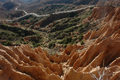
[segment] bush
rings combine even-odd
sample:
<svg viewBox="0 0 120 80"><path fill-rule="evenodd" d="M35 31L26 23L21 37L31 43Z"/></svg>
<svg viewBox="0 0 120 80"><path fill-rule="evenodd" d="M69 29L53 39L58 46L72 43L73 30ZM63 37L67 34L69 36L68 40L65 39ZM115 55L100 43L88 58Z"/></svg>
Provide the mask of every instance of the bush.
<svg viewBox="0 0 120 80"><path fill-rule="evenodd" d="M80 43L81 43L82 46L84 43L83 39Z"/></svg>
<svg viewBox="0 0 120 80"><path fill-rule="evenodd" d="M63 44L65 45L62 47L66 48L67 46L67 44Z"/></svg>
<svg viewBox="0 0 120 80"><path fill-rule="evenodd" d="M60 35L56 38L58 39L62 39L66 36Z"/></svg>
<svg viewBox="0 0 120 80"><path fill-rule="evenodd" d="M77 38L81 41L83 38L83 34L82 34Z"/></svg>
<svg viewBox="0 0 120 80"><path fill-rule="evenodd" d="M90 7L90 9L93 9L95 7Z"/></svg>
<svg viewBox="0 0 120 80"><path fill-rule="evenodd" d="M67 17L73 17L78 15L78 13L76 12L72 12L68 14Z"/></svg>
<svg viewBox="0 0 120 80"><path fill-rule="evenodd" d="M72 39L72 37L70 35L69 37L66 37L57 43L61 44L66 44L71 43Z"/></svg>
<svg viewBox="0 0 120 80"><path fill-rule="evenodd" d="M9 46L12 45L12 42L8 40L8 41L4 43L5 46Z"/></svg>
<svg viewBox="0 0 120 80"><path fill-rule="evenodd" d="M65 30L66 33L73 32L74 31L73 27L71 27Z"/></svg>
<svg viewBox="0 0 120 80"><path fill-rule="evenodd" d="M79 27L79 32L83 32L84 30L84 28L82 26L80 29Z"/></svg>
<svg viewBox="0 0 120 80"><path fill-rule="evenodd" d="M75 39L72 39L71 43L74 44L76 43L77 38L73 38Z"/></svg>
<svg viewBox="0 0 120 80"><path fill-rule="evenodd" d="M49 43L49 48L54 47L55 47L55 41L54 43L53 41Z"/></svg>
<svg viewBox="0 0 120 80"><path fill-rule="evenodd" d="M72 41L72 37L71 36L69 37L64 38L63 43L64 41L64 44L70 43Z"/></svg>
<svg viewBox="0 0 120 80"><path fill-rule="evenodd" d="M80 18L76 18L74 19L73 19L69 22L76 22L80 20Z"/></svg>
<svg viewBox="0 0 120 80"><path fill-rule="evenodd" d="M9 40L13 40L15 38L13 36L9 36L8 38Z"/></svg>
<svg viewBox="0 0 120 80"><path fill-rule="evenodd" d="M35 43L33 46L33 47L37 47L41 45L39 43Z"/></svg>

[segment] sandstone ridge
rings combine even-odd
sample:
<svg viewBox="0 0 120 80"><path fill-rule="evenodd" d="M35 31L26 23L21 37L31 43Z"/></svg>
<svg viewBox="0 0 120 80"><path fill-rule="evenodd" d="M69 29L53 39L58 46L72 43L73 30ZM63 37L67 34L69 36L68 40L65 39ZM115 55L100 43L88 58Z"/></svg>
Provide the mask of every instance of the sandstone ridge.
<svg viewBox="0 0 120 80"><path fill-rule="evenodd" d="M68 45L65 50L60 54L62 55L53 55L51 57L47 51L43 51L41 47L40 47L33 49L28 45L24 45L11 47L4 46L0 44L0 80L99 80L118 80L120 79L119 75L120 75L120 29L120 18L119 20L120 14L120 8L109 8L112 9L103 16L106 17L102 23L104 23L104 24L99 30L95 31L90 31L86 34L84 36L85 45L79 45L76 44L72 45ZM92 17L88 19L98 19L102 17L97 18L91 15ZM89 41L89 45L86 45ZM97 13L96 14L100 15L101 14ZM93 10L93 14L95 14Z"/></svg>

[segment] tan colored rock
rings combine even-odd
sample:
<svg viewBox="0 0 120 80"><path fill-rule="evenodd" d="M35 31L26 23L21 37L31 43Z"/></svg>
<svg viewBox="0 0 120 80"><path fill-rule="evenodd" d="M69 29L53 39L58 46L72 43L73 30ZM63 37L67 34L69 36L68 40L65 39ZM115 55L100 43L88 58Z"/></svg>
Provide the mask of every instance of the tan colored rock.
<svg viewBox="0 0 120 80"><path fill-rule="evenodd" d="M55 55L49 56L49 52L48 54L47 51L43 51L41 47L40 47L33 49L28 45L24 45L12 47L4 46L0 44L0 80L93 80L96 78L97 80L101 77L104 80L120 80L120 76L119 78L120 72L120 8L102 7L100 8L95 8L90 18L91 19L97 19L102 18L107 16L103 22L105 24L97 31L90 31L86 34L84 35L85 45L68 45L61 55ZM87 46L87 41L92 41L92 39L94 39L92 43L88 45ZM104 13L103 15L102 8L104 12L106 9L106 11L105 15Z"/></svg>

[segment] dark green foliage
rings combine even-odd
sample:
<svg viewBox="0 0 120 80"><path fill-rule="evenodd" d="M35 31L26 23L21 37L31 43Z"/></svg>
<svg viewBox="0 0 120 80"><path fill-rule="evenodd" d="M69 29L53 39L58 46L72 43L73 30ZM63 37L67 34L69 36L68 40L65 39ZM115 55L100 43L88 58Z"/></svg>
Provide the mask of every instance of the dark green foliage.
<svg viewBox="0 0 120 80"><path fill-rule="evenodd" d="M63 47L66 48L67 46L67 44L64 44Z"/></svg>
<svg viewBox="0 0 120 80"><path fill-rule="evenodd" d="M22 20L21 23L21 25L25 23L25 20Z"/></svg>
<svg viewBox="0 0 120 80"><path fill-rule="evenodd" d="M62 34L58 35L57 39L62 39L66 36L69 36L69 33L63 33L65 32L61 33Z"/></svg>
<svg viewBox="0 0 120 80"><path fill-rule="evenodd" d="M9 40L13 40L15 38L13 36L9 36L8 38Z"/></svg>
<svg viewBox="0 0 120 80"><path fill-rule="evenodd" d="M89 8L91 9L95 8L93 7L95 6L91 7Z"/></svg>
<svg viewBox="0 0 120 80"><path fill-rule="evenodd" d="M18 6L13 2L6 2L1 6L8 10L12 9L16 6Z"/></svg>
<svg viewBox="0 0 120 80"><path fill-rule="evenodd" d="M35 17L33 15L29 15L27 16L26 16L22 18L18 19L18 21L26 20L27 19Z"/></svg>
<svg viewBox="0 0 120 80"><path fill-rule="evenodd" d="M64 43L65 44L70 43L72 39L71 35L70 37L65 37L63 41Z"/></svg>
<svg viewBox="0 0 120 80"><path fill-rule="evenodd" d="M60 44L67 44L71 42L72 41L72 37L71 36L67 36L69 37L65 37L62 41L57 42Z"/></svg>
<svg viewBox="0 0 120 80"><path fill-rule="evenodd" d="M71 28L69 28L66 30L64 31L67 33L75 31L74 30L72 26Z"/></svg>
<svg viewBox="0 0 120 80"><path fill-rule="evenodd" d="M76 43L77 37L73 39L72 39L71 43L73 44Z"/></svg>
<svg viewBox="0 0 120 80"><path fill-rule="evenodd" d="M33 44L36 43L38 43L42 41L42 36L40 35L35 35L37 36L32 36L29 40L33 42Z"/></svg>
<svg viewBox="0 0 120 80"><path fill-rule="evenodd" d="M54 43L53 41L49 43L49 48L54 47L55 47L55 41Z"/></svg>
<svg viewBox="0 0 120 80"><path fill-rule="evenodd" d="M18 30L18 34L21 35L22 33L22 31L20 30Z"/></svg>
<svg viewBox="0 0 120 80"><path fill-rule="evenodd" d="M62 39L66 36L63 35L60 35L56 38L58 39Z"/></svg>
<svg viewBox="0 0 120 80"><path fill-rule="evenodd" d="M59 24L55 25L56 26L51 29L51 32L60 31L58 30L63 30L76 25L78 23L74 22L76 23L68 23L70 24L67 23L63 24ZM70 30L72 31L72 27Z"/></svg>
<svg viewBox="0 0 120 80"><path fill-rule="evenodd" d="M73 22L71 23L76 22L80 20L80 18L76 18L76 17L69 22Z"/></svg>
<svg viewBox="0 0 120 80"><path fill-rule="evenodd" d="M0 32L0 39L7 40L14 40L16 35L17 34L11 33L8 31L4 31L4 30Z"/></svg>
<svg viewBox="0 0 120 80"><path fill-rule="evenodd" d="M84 41L83 40L80 42L82 46L83 44L84 46Z"/></svg>
<svg viewBox="0 0 120 80"><path fill-rule="evenodd" d="M33 47L37 47L40 46L40 43L37 43L33 41Z"/></svg>
<svg viewBox="0 0 120 80"><path fill-rule="evenodd" d="M0 27L0 29L8 30L15 33L19 34L20 36L24 36L36 34L34 32L30 30L28 31L29 30L24 30L20 28L11 26L8 26L4 24L1 24ZM23 35L23 33L24 33L24 34Z"/></svg>
<svg viewBox="0 0 120 80"><path fill-rule="evenodd" d="M12 42L8 40L8 41L4 43L5 46L9 46L12 45Z"/></svg>
<svg viewBox="0 0 120 80"><path fill-rule="evenodd" d="M11 18L18 17L22 16L24 12L22 11L18 11L20 12L11 13L6 17L9 17L10 15Z"/></svg>
<svg viewBox="0 0 120 80"><path fill-rule="evenodd" d="M63 24L67 23L68 21L69 23L69 19L68 19L64 21Z"/></svg>
<svg viewBox="0 0 120 80"><path fill-rule="evenodd" d="M87 28L89 24L85 24L87 25L80 25L79 32L81 33L85 31L86 31Z"/></svg>
<svg viewBox="0 0 120 80"><path fill-rule="evenodd" d="M76 12L72 12L68 14L67 13L67 17L73 17L78 15L78 13Z"/></svg>
<svg viewBox="0 0 120 80"><path fill-rule="evenodd" d="M79 32L84 32L84 27L80 27L82 28L79 28Z"/></svg>
<svg viewBox="0 0 120 80"><path fill-rule="evenodd" d="M83 38L83 34L82 34L77 38L81 41Z"/></svg>

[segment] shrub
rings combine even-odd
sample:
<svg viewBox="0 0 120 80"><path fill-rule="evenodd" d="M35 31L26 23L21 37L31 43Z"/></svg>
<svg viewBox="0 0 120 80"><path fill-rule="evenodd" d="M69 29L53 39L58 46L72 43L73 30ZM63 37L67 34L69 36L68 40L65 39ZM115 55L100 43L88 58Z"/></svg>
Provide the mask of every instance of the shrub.
<svg viewBox="0 0 120 80"><path fill-rule="evenodd" d="M9 40L13 40L14 37L13 36L9 36L8 38Z"/></svg>
<svg viewBox="0 0 120 80"><path fill-rule="evenodd" d="M66 48L67 46L67 44L63 44L65 45L62 47Z"/></svg>
<svg viewBox="0 0 120 80"><path fill-rule="evenodd" d="M53 41L49 43L49 48L54 47L55 47L55 41L54 43Z"/></svg>
<svg viewBox="0 0 120 80"><path fill-rule="evenodd" d="M71 42L72 44L76 43L77 38L74 38L74 40L73 38Z"/></svg>
<svg viewBox="0 0 120 80"><path fill-rule="evenodd" d="M82 46L84 43L83 39L80 43L81 43Z"/></svg>
<svg viewBox="0 0 120 80"><path fill-rule="evenodd" d="M41 45L39 43L35 43L33 46L33 47L37 47Z"/></svg>
<svg viewBox="0 0 120 80"><path fill-rule="evenodd" d="M95 7L90 7L90 9L93 9Z"/></svg>
<svg viewBox="0 0 120 80"><path fill-rule="evenodd" d="M78 15L78 13L76 12L72 12L68 14L67 17L73 17Z"/></svg>
<svg viewBox="0 0 120 80"><path fill-rule="evenodd" d="M9 46L12 45L12 42L8 40L8 41L4 43L5 46Z"/></svg>
<svg viewBox="0 0 120 80"><path fill-rule="evenodd" d="M71 27L65 30L66 33L73 32L74 28L73 30L73 27Z"/></svg>
<svg viewBox="0 0 120 80"><path fill-rule="evenodd" d="M70 43L72 41L72 37L70 36L65 38L64 38L63 42L64 40L64 44Z"/></svg>
<svg viewBox="0 0 120 80"><path fill-rule="evenodd" d="M18 30L18 34L21 35L22 33L22 31L20 30Z"/></svg>
<svg viewBox="0 0 120 80"><path fill-rule="evenodd" d="M81 41L83 38L83 34L82 34L77 38Z"/></svg>
<svg viewBox="0 0 120 80"><path fill-rule="evenodd" d="M56 38L58 39L62 39L66 36L60 35Z"/></svg>
<svg viewBox="0 0 120 80"><path fill-rule="evenodd" d="M79 27L79 32L83 32L84 30L84 28L82 26L80 29Z"/></svg>

